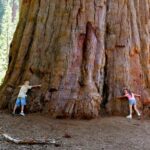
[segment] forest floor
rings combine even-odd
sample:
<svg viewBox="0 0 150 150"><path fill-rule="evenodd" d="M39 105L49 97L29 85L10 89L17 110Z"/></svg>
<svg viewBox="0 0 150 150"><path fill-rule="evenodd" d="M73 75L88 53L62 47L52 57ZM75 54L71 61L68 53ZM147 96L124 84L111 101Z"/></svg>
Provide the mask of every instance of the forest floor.
<svg viewBox="0 0 150 150"><path fill-rule="evenodd" d="M0 112L0 127L1 131L0 136L0 150L150 150L150 120L142 120L144 119L139 120L135 118L131 120L129 120L124 117L106 117L90 120L72 120L50 119L47 115L37 114L29 114L24 117L18 115L13 117L12 115L7 112ZM57 139L62 143L57 148L56 145L49 144L43 145L20 145L9 142L4 139L2 135L2 132L10 135L14 138L25 139L31 138L38 139L43 139L47 137ZM66 135L71 136L68 139Z"/></svg>

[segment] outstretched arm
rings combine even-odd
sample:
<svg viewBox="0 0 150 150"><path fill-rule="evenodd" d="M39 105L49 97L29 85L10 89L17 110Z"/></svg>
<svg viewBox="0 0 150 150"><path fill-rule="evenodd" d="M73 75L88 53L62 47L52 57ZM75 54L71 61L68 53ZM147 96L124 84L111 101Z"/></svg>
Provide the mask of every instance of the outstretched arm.
<svg viewBox="0 0 150 150"><path fill-rule="evenodd" d="M124 96L121 96L115 98L121 99L122 98L126 98L125 94Z"/></svg>
<svg viewBox="0 0 150 150"><path fill-rule="evenodd" d="M141 97L141 95L133 93L135 95L133 96L140 97Z"/></svg>
<svg viewBox="0 0 150 150"><path fill-rule="evenodd" d="M32 88L41 87L41 85L33 85Z"/></svg>

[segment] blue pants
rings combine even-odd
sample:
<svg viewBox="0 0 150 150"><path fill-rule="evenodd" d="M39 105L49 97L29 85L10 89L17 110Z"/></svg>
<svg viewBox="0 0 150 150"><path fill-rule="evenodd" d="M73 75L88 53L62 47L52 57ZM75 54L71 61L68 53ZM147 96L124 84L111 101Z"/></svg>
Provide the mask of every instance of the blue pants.
<svg viewBox="0 0 150 150"><path fill-rule="evenodd" d="M18 97L16 101L16 105L19 106L25 106L26 104L26 97Z"/></svg>

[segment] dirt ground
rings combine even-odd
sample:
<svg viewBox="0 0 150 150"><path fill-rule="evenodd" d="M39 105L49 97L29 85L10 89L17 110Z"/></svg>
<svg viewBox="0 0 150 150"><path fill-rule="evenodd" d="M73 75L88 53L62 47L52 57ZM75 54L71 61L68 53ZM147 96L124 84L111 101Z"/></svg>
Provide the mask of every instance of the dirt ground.
<svg viewBox="0 0 150 150"><path fill-rule="evenodd" d="M31 138L38 139L42 139L47 137L57 139L62 143L58 148L54 145L49 144L45 145L18 145L7 141L3 138L2 133L0 135L0 150L150 150L150 120L139 120L135 119L129 120L124 117L105 117L92 120L68 120L52 119L48 117L50 116L39 114L29 114L24 117L18 115L14 117L7 112L0 112L0 124L1 132L9 134L14 138L25 139ZM68 138L63 137L66 133L72 137Z"/></svg>

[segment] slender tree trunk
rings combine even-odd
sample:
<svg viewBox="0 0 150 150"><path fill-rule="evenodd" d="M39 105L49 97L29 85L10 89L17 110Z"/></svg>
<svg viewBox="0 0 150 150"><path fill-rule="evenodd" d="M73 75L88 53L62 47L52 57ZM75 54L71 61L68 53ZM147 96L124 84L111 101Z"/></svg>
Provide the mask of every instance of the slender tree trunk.
<svg viewBox="0 0 150 150"><path fill-rule="evenodd" d="M1 108L9 107L9 109L12 109L19 90L17 86L21 84L26 80L30 80L32 84L42 84L41 89L33 89L29 94L29 101L28 110L32 112L41 111L49 112L52 116L59 117L86 118L93 118L98 116L100 108L101 98L101 94L103 97L102 106L106 106L110 113L127 113L127 103L116 99L116 96L121 95L122 88L126 86L138 93L141 93L145 101L148 102L150 77L149 72L149 8L150 4L148 0L90 0L32 0L22 0L22 3L19 23L12 42L9 57L9 64L7 73L3 84L0 91L1 98L0 103Z"/></svg>
<svg viewBox="0 0 150 150"><path fill-rule="evenodd" d="M14 22L17 16L18 9L19 7L16 1L17 0L13 0L12 3L12 22ZM19 6L21 2L21 0L19 2Z"/></svg>
<svg viewBox="0 0 150 150"><path fill-rule="evenodd" d="M3 0L0 0L0 35L2 31L2 20L5 12L5 8L6 0L4 3Z"/></svg>
<svg viewBox="0 0 150 150"><path fill-rule="evenodd" d="M22 0L20 0L19 3L19 13L21 10Z"/></svg>

